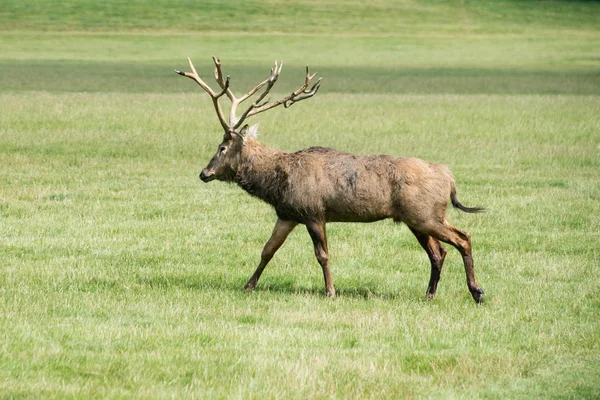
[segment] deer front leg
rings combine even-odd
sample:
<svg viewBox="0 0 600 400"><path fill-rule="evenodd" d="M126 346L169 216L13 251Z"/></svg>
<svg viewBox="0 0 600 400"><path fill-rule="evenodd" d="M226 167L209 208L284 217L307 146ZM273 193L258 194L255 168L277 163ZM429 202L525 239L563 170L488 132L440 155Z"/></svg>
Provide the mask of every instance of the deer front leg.
<svg viewBox="0 0 600 400"><path fill-rule="evenodd" d="M291 231L297 226L298 222L278 219L276 223L270 238L265 245L261 254L261 260L256 270L245 286L245 290L249 291L253 291L264 269L275 253L282 245Z"/></svg>
<svg viewBox="0 0 600 400"><path fill-rule="evenodd" d="M335 290L330 271L325 224L324 222L322 223L307 223L306 226L314 245L315 254L318 261L322 268L325 282L326 295L330 297L335 297Z"/></svg>

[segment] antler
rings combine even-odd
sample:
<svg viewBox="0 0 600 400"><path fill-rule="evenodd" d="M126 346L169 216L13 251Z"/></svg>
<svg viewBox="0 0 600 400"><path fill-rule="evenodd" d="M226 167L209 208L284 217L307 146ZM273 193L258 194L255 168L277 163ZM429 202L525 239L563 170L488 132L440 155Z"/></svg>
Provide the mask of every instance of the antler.
<svg viewBox="0 0 600 400"><path fill-rule="evenodd" d="M289 95L276 101L271 102L267 101L261 104L261 102L270 91L277 80L283 66L283 62L278 65L276 60L274 66L271 71L271 75L266 80L250 91L248 95L242 98L244 100L253 94L266 84L267 86L265 90L246 110L237 122L234 129L237 129L243 122L247 118L268 110L283 104L285 108L291 107L294 103L311 97L315 95L320 87L321 78L309 89L307 89L313 79L317 73L311 75L307 65L306 72L305 83Z"/></svg>
<svg viewBox="0 0 600 400"><path fill-rule="evenodd" d="M283 104L285 108L290 107L297 102L314 96L320 87L321 77L309 90L308 87L317 73L311 74L307 65L306 70L305 83L289 95L283 98L273 102L263 101L270 91L276 82L283 67L283 62L275 61L268 78L267 78L240 98L235 97L229 87L229 75L224 81L219 58L212 56L215 66L214 77L223 91L216 93L200 79L190 59L188 59L192 73L186 73L176 70L178 74L189 77L197 82L211 97L221 124L225 131L231 133L238 129L247 118ZM238 119L236 116L237 106L251 97L266 85L265 89L247 109L243 113ZM230 111L229 124L225 120L224 116L219 104L218 100L225 93L232 103Z"/></svg>
<svg viewBox="0 0 600 400"><path fill-rule="evenodd" d="M220 81L217 79L223 90L219 93L215 93L198 75L190 58L188 57L189 65L192 73L176 70L174 71L180 75L185 76L197 82L211 97L220 122L225 131L229 131L229 127L221 109L218 99L222 96L227 93L227 95L233 97L229 88L230 79L228 75L225 82L221 86L222 78L222 74L220 77ZM218 60L219 59L213 58L220 74L220 64L217 64Z"/></svg>
<svg viewBox="0 0 600 400"><path fill-rule="evenodd" d="M260 105L260 103L264 97L268 94L276 80L283 64L281 64L276 75L272 73L268 80L269 84L266 89L248 109L244 113L240 119L243 123L244 118L250 117L283 104L284 108L288 108L297 102L311 97L315 95L320 87L322 78L319 78L315 84L309 89L307 89L313 79L318 73L310 74L309 66L306 66L306 72L305 83L289 95L281 99L269 103L268 101ZM241 122L237 121L236 128L241 124Z"/></svg>

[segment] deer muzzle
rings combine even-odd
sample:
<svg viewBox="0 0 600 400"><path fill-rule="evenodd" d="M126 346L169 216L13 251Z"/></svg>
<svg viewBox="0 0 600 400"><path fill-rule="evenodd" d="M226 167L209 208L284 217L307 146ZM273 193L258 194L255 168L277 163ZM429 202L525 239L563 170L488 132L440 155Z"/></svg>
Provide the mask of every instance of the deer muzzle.
<svg viewBox="0 0 600 400"><path fill-rule="evenodd" d="M202 170L199 176L200 179L204 182L208 182L214 179L215 179L214 171L210 170L209 170L205 168L205 169Z"/></svg>

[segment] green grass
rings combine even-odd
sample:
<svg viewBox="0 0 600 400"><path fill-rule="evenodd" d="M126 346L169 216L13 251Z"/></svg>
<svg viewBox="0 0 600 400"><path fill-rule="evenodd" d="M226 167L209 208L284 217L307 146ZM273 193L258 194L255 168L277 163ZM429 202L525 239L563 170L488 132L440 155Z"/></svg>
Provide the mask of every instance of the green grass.
<svg viewBox="0 0 600 400"><path fill-rule="evenodd" d="M230 1L156 0L151 3L143 0L111 0L100 3L86 1L66 0L59 3L37 0L8 1L4 3L1 15L2 31L156 31L160 32L181 31L272 33L272 32L294 34L300 33L349 35L364 34L376 35L419 34L430 35L466 33L471 34L496 34L531 33L580 30L595 32L598 26L597 3L586 1L548 1L526 2L514 0L486 1L468 1L412 0L397 2L386 0L373 0L367 6L360 0L325 0L317 2L311 0L271 1L249 0L241 3Z"/></svg>
<svg viewBox="0 0 600 400"><path fill-rule="evenodd" d="M367 6L357 2L245 2L242 10L226 2L204 3L202 10L185 2L168 2L63 2L61 8L34 0L5 3L0 10L0 365L0 398L597 398L600 394L599 302L600 229L600 4L595 2L376 2ZM462 203L489 207L485 215L466 215L449 209L449 219L473 236L476 275L487 293L485 305L476 307L467 291L459 252L450 250L435 301L423 298L430 272L428 259L406 227L386 221L372 224L329 224L328 231L333 278L339 295L335 300L325 298L321 272L305 229L297 228L271 262L253 295L240 290L253 271L275 221L273 210L230 184L202 184L196 176L212 155L222 135L210 101L191 81L177 76L172 69L187 69L185 57L191 56L201 76L211 77L211 54L220 55L236 94L246 90L267 75L273 59L286 60L277 90L280 96L300 84L305 63L325 77L319 95L294 107L261 114L259 138L268 145L290 151L319 144L353 152L410 155L449 165L456 177Z"/></svg>

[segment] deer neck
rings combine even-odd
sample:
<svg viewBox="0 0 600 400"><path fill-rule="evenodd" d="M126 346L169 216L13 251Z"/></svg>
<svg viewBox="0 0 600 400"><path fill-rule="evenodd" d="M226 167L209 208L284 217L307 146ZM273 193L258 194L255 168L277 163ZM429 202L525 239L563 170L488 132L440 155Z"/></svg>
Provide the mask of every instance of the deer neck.
<svg viewBox="0 0 600 400"><path fill-rule="evenodd" d="M250 194L263 200L273 205L281 198L281 192L287 185L287 178L285 157L287 153L269 147L251 138L249 138L242 151L240 161L235 179L235 182L243 189Z"/></svg>

